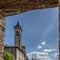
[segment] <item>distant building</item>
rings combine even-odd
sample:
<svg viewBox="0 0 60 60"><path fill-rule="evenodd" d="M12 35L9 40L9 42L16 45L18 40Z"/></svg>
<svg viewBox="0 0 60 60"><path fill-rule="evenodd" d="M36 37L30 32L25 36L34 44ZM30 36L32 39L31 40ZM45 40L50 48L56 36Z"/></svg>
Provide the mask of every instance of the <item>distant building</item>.
<svg viewBox="0 0 60 60"><path fill-rule="evenodd" d="M14 46L5 46L5 48L4 48L6 52L12 53L14 57L14 60L28 60L28 56L27 58L25 51L25 46L22 46L22 29L20 25L19 26L19 22L18 21L15 27L14 25L14 40L15 38L14 42Z"/></svg>

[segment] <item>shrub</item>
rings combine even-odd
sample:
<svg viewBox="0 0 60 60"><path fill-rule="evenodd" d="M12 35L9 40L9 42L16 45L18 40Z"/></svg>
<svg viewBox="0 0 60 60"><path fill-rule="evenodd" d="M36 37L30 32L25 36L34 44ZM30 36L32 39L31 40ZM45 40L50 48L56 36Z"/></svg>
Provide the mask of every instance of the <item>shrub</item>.
<svg viewBox="0 0 60 60"><path fill-rule="evenodd" d="M4 60L14 60L14 56L10 53L6 52L4 52L3 56Z"/></svg>

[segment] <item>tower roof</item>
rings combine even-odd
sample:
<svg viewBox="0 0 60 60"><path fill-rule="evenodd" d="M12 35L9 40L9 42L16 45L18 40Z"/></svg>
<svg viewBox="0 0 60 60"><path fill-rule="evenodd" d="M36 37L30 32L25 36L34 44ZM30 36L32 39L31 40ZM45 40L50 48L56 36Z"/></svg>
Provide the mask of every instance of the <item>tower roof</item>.
<svg viewBox="0 0 60 60"><path fill-rule="evenodd" d="M16 25L16 26L20 27L20 25L18 21Z"/></svg>
<svg viewBox="0 0 60 60"><path fill-rule="evenodd" d="M19 25L19 20L16 25L15 24L14 29L21 29L21 33L22 31L22 29L20 23Z"/></svg>

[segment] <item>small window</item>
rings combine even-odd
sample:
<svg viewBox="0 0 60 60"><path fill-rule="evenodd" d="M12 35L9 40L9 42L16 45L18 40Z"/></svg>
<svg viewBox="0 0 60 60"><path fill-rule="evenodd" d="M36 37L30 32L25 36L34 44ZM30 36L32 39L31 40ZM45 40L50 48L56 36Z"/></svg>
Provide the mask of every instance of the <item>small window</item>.
<svg viewBox="0 0 60 60"><path fill-rule="evenodd" d="M16 33L18 36L18 31Z"/></svg>

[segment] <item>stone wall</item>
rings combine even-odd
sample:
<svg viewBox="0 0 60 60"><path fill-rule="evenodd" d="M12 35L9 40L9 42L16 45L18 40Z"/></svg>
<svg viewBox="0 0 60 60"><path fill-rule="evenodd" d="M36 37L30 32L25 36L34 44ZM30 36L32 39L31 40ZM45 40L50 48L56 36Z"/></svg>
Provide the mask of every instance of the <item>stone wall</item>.
<svg viewBox="0 0 60 60"><path fill-rule="evenodd" d="M58 60L60 60L60 0L59 1L59 41L58 39L59 43L59 56Z"/></svg>
<svg viewBox="0 0 60 60"><path fill-rule="evenodd" d="M56 7L58 3L58 0L0 0L0 9L3 10L3 14L6 16L17 14L25 12L30 10L41 9L47 8Z"/></svg>
<svg viewBox="0 0 60 60"><path fill-rule="evenodd" d="M15 53L16 49L15 47L6 47L5 45L4 49L5 51L10 53L14 56L14 60L16 59L16 51Z"/></svg>
<svg viewBox="0 0 60 60"><path fill-rule="evenodd" d="M14 58L14 60L27 60L27 58L26 54L21 51L18 47L10 47L6 46L4 49L5 51L10 53L13 54Z"/></svg>
<svg viewBox="0 0 60 60"><path fill-rule="evenodd" d="M24 53L23 53L18 49L16 49L16 60L25 60Z"/></svg>
<svg viewBox="0 0 60 60"><path fill-rule="evenodd" d="M0 15L0 60L3 60L3 56L4 48L4 39L5 27L6 23L5 25L5 20L3 19L5 19L3 15L1 13Z"/></svg>

